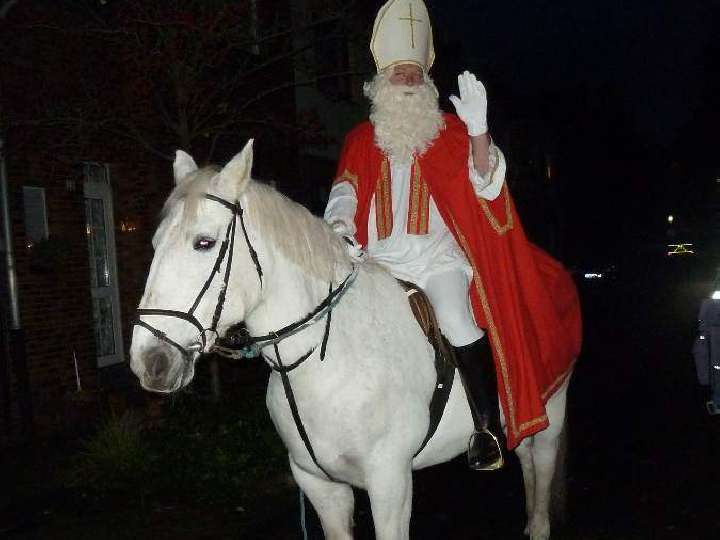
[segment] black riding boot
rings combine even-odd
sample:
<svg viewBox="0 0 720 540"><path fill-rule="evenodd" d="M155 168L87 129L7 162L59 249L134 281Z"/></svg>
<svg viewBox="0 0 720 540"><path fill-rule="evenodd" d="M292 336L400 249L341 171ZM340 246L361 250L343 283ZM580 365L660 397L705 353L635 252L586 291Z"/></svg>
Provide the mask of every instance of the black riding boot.
<svg viewBox="0 0 720 540"><path fill-rule="evenodd" d="M475 428L468 445L468 464L471 469L480 470L495 470L501 468L504 463L500 442L502 434L500 423L496 371L487 336L468 345L454 348L458 368L468 399Z"/></svg>

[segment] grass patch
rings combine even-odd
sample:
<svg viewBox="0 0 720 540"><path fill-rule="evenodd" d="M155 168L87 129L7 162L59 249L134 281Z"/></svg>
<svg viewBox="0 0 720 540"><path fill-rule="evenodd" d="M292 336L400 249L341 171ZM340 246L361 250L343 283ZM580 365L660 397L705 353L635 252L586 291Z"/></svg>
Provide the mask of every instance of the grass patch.
<svg viewBox="0 0 720 540"><path fill-rule="evenodd" d="M104 505L111 499L137 503L145 507L148 502L159 506L185 503L200 504L216 504L228 508L251 506L258 493L272 491L288 469L286 451L275 431L265 407L263 393L257 389L241 398L229 398L216 403L192 394L182 394L165 401L162 422L153 428L146 427L137 415L131 414L110 418L83 446L66 473L67 485L81 493L84 498Z"/></svg>

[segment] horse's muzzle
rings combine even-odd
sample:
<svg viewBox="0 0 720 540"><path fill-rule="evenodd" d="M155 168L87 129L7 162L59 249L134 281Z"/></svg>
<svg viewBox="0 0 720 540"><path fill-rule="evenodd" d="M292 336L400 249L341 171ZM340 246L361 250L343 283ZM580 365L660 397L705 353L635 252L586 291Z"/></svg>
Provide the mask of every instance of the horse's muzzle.
<svg viewBox="0 0 720 540"><path fill-rule="evenodd" d="M137 358L133 359L131 366L140 381L142 387L150 391L164 393L174 392L189 382L192 378L193 364L192 359L188 362L176 349L163 343L158 343L139 353ZM191 373L186 372L190 369Z"/></svg>

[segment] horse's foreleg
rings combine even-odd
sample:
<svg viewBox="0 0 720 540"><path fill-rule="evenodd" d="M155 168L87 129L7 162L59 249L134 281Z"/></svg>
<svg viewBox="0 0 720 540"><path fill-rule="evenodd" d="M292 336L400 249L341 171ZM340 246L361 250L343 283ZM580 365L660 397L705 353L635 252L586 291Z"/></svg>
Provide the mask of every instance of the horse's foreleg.
<svg viewBox="0 0 720 540"><path fill-rule="evenodd" d="M291 471L297 483L310 500L320 519L326 540L351 540L353 537L352 533L354 505L354 496L350 486L326 480L308 473L300 468L290 458Z"/></svg>
<svg viewBox="0 0 720 540"><path fill-rule="evenodd" d="M384 462L372 470L372 477L368 479L367 488L371 506L377 540L408 540L412 499L412 474L409 460L407 463L395 464Z"/></svg>

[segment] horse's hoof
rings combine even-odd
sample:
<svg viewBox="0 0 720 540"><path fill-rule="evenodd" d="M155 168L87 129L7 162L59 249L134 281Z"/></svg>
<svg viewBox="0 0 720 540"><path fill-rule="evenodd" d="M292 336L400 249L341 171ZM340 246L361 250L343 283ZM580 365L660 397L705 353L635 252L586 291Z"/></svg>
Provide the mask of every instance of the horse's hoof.
<svg viewBox="0 0 720 540"><path fill-rule="evenodd" d="M550 536L550 525L549 520L536 520L529 522L525 529L524 534L530 537L530 540L549 540Z"/></svg>

